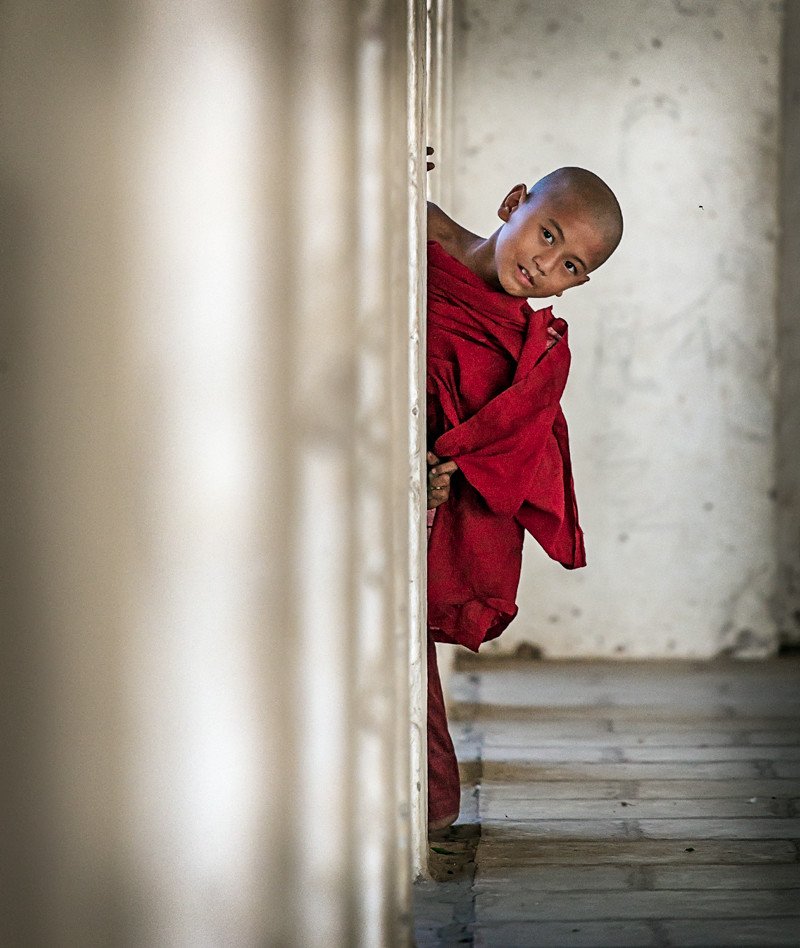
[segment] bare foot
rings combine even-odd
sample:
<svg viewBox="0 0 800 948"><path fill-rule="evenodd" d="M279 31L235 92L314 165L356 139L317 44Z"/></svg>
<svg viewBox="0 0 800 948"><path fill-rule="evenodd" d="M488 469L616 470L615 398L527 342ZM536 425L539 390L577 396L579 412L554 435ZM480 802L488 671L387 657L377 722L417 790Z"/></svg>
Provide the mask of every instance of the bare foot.
<svg viewBox="0 0 800 948"><path fill-rule="evenodd" d="M455 811L454 813L442 818L428 822L428 832L437 832L445 829L452 825L458 818L459 812Z"/></svg>

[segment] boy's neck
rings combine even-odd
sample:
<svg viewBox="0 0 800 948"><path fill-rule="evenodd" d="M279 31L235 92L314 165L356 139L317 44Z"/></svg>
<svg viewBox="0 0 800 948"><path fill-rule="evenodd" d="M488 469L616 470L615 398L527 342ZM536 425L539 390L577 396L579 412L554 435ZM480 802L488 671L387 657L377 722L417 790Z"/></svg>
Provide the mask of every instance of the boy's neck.
<svg viewBox="0 0 800 948"><path fill-rule="evenodd" d="M484 238L469 231L451 218L435 205L429 202L428 209L428 238L438 242L446 252L463 264L495 290L502 290L497 274L495 263L495 247L500 228L488 238Z"/></svg>
<svg viewBox="0 0 800 948"><path fill-rule="evenodd" d="M488 238L482 238L475 235L470 235L473 239L465 249L463 263L486 283L497 291L503 291L498 276L495 261L495 248L500 228Z"/></svg>

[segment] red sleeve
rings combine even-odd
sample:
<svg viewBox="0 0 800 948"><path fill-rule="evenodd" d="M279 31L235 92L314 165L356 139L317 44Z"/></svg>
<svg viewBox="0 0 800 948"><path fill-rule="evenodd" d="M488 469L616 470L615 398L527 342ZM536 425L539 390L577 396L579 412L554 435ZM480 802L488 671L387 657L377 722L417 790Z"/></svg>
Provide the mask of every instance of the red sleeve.
<svg viewBox="0 0 800 948"><path fill-rule="evenodd" d="M579 524L571 470L567 427L560 404L569 369L570 352L564 339L543 355L533 358L526 352L520 360L514 383L470 418L446 432L435 442L434 451L438 456L455 460L466 479L481 496L492 512L514 517L533 535L550 556L569 568L585 565L583 537Z"/></svg>
<svg viewBox="0 0 800 948"><path fill-rule="evenodd" d="M474 415L445 433L435 442L434 451L438 456L455 460L463 474L494 512L515 516L526 501L532 500L553 487L561 490L560 477L552 483L553 449L557 449L553 429L568 371L570 357L567 345L563 341L554 347L520 378L520 370L513 385L489 402Z"/></svg>

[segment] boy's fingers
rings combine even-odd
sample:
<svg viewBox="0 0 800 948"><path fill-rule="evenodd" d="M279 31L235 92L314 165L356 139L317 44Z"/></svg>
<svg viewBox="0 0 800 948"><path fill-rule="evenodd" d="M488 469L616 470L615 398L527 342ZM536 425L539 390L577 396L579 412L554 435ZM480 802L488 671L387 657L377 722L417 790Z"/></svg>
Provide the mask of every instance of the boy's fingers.
<svg viewBox="0 0 800 948"><path fill-rule="evenodd" d="M449 461L431 469L431 474L438 476L441 474L453 474L458 468L457 463L453 461Z"/></svg>
<svg viewBox="0 0 800 948"><path fill-rule="evenodd" d="M432 465L439 463L439 459L433 452L428 452L426 456L427 464Z"/></svg>
<svg viewBox="0 0 800 948"><path fill-rule="evenodd" d="M551 327L546 330L550 337L547 342L547 349L551 348L560 341L561 341L562 337L556 330Z"/></svg>

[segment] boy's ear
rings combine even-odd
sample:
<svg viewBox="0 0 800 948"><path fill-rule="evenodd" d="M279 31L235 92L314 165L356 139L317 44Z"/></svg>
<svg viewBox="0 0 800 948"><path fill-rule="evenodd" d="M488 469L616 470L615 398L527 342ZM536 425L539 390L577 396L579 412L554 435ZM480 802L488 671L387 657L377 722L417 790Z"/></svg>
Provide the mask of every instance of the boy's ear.
<svg viewBox="0 0 800 948"><path fill-rule="evenodd" d="M498 210L498 217L506 223L515 209L526 200L528 194L526 185L523 183L515 186L505 197Z"/></svg>

